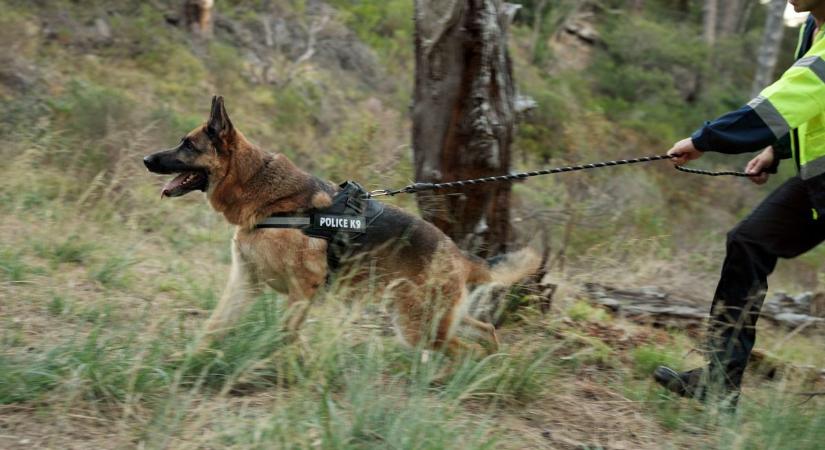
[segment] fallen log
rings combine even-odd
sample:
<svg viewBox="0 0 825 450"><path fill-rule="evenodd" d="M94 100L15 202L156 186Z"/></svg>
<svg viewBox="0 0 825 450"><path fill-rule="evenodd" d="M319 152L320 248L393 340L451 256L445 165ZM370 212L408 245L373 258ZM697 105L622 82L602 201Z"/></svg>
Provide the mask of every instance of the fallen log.
<svg viewBox="0 0 825 450"><path fill-rule="evenodd" d="M589 282L584 286L591 303L602 306L614 314L637 323L648 325L680 328L689 331L702 331L708 318L709 305L697 305L689 300L676 297L655 287L644 287L637 289L619 289ZM825 330L825 319L814 315L817 311L821 311L824 294L804 293L793 297L779 291L767 299L763 306L761 316L779 325L793 329L792 334L808 330ZM798 378L810 383L825 383L825 370L814 366L794 364L783 360L763 350L753 349L748 369L770 380L780 376Z"/></svg>
<svg viewBox="0 0 825 450"><path fill-rule="evenodd" d="M671 326L692 328L703 326L708 317L710 305L699 305L687 299L681 299L656 287L644 287L637 289L621 289L588 282L584 287L591 302L606 308L614 314L635 322L658 326ZM825 329L825 318L816 316L821 311L824 294L805 293L795 296L790 296L782 292L778 292L765 301L760 316L779 325L795 329L799 328L810 329Z"/></svg>
<svg viewBox="0 0 825 450"><path fill-rule="evenodd" d="M701 308L686 301L673 298L667 293L655 287L645 287L638 289L620 289L593 283L586 283L585 289L591 302L604 307L612 313L634 322L656 326L674 326L692 328L701 327L707 317L707 308Z"/></svg>

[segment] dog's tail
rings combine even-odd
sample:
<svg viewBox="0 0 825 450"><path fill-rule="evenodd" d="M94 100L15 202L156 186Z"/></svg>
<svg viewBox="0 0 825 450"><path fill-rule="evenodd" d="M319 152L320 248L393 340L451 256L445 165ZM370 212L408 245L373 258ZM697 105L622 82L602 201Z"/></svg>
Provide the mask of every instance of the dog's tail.
<svg viewBox="0 0 825 450"><path fill-rule="evenodd" d="M467 282L471 284L478 284L495 283L507 285L511 285L537 272L542 267L542 258L532 249L526 247L517 251L496 256L486 261L476 258L468 259L468 273Z"/></svg>

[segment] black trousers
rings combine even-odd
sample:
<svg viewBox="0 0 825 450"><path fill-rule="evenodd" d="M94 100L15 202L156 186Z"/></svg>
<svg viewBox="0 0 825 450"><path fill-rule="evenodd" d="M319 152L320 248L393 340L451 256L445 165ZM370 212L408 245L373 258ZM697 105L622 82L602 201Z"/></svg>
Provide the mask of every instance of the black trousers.
<svg viewBox="0 0 825 450"><path fill-rule="evenodd" d="M772 273L779 258L793 258L813 248L825 239L825 217L814 220L809 194L799 176L790 179L770 194L751 214L728 233L726 255L713 302L709 334L710 372L724 378L725 383L729 389L738 389L756 338L756 325L767 290L767 276Z"/></svg>

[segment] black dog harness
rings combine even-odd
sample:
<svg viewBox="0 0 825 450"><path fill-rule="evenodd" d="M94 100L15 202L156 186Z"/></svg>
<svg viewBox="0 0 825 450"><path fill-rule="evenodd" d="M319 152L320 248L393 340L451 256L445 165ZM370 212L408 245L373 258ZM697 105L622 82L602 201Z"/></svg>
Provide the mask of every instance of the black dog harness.
<svg viewBox="0 0 825 450"><path fill-rule="evenodd" d="M338 270L342 260L367 250L365 237L371 227L384 211L384 206L381 202L367 198L367 193L362 186L353 181L346 181L340 185L341 190L334 196L329 207L309 210L299 215L273 215L256 224L256 228L290 228L299 229L308 236L327 240L327 261L330 274Z"/></svg>

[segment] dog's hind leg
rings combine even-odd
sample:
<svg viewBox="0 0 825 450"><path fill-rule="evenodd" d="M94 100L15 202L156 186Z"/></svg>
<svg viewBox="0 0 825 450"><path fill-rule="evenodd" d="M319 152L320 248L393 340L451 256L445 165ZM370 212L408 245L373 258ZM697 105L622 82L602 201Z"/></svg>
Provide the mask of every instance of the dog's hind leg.
<svg viewBox="0 0 825 450"><path fill-rule="evenodd" d="M233 239L232 250L232 265L228 281L220 300L218 304L206 323L206 340L205 344L223 337L247 309L252 301L261 291L261 287L254 272L241 255L236 243Z"/></svg>
<svg viewBox="0 0 825 450"><path fill-rule="evenodd" d="M289 341L292 341L298 337L299 331L306 319L311 303L310 298L307 298L302 295L294 294L291 290L288 296L288 301L289 305L287 322L285 326L286 336Z"/></svg>
<svg viewBox="0 0 825 450"><path fill-rule="evenodd" d="M286 326L287 339L294 340L297 336L300 329L305 321L311 302L305 299L295 300L289 299L289 317Z"/></svg>
<svg viewBox="0 0 825 450"><path fill-rule="evenodd" d="M323 275L305 270L300 273L295 273L290 276L287 282L288 294L288 317L285 329L288 340L294 340L298 335L300 329L305 321L308 312L313 300L324 280Z"/></svg>
<svg viewBox="0 0 825 450"><path fill-rule="evenodd" d="M472 354L474 350L473 348L462 341L457 337L454 336L444 343L445 344L441 347L446 354L452 358L460 358L466 355Z"/></svg>
<svg viewBox="0 0 825 450"><path fill-rule="evenodd" d="M462 323L471 327L482 333L482 337L486 342L486 348L490 355L491 354L498 352L500 344L494 326L490 324L465 315L462 319Z"/></svg>

